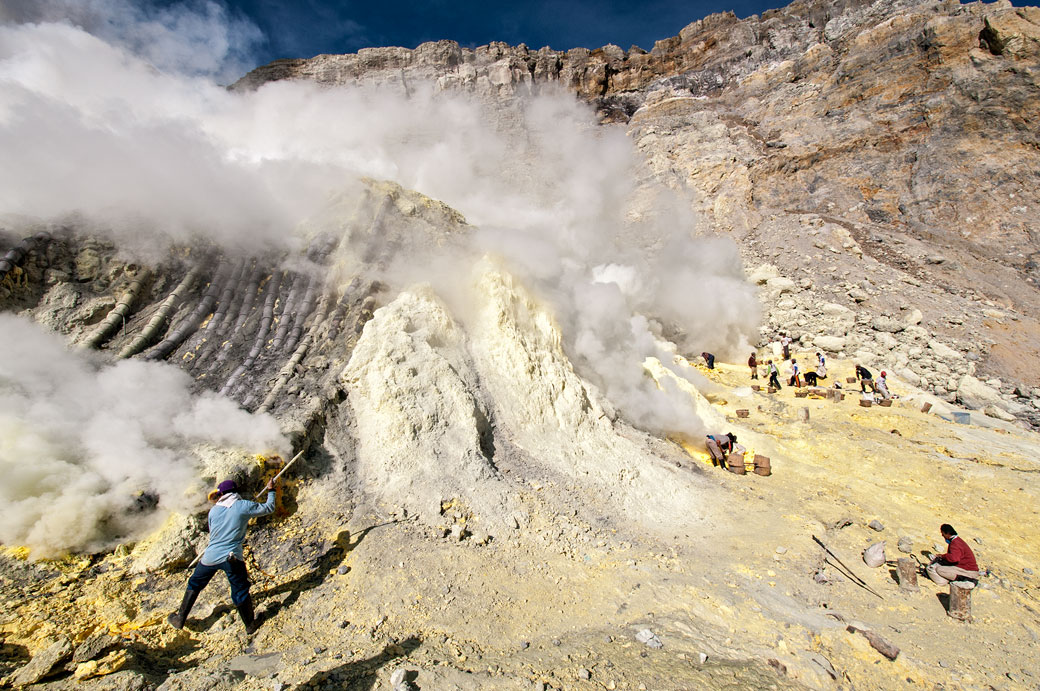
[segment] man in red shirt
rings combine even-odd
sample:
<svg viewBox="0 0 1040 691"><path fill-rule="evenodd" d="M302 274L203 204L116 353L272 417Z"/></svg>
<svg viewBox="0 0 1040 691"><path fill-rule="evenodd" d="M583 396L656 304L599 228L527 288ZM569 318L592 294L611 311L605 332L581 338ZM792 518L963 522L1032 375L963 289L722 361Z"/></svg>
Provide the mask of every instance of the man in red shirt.
<svg viewBox="0 0 1040 691"><path fill-rule="evenodd" d="M941 586L947 585L950 581L964 579L976 582L980 575L977 563L972 551L963 539L959 537L953 527L949 524L943 524L939 529L948 546L947 553L933 557L926 570L927 574L932 581Z"/></svg>

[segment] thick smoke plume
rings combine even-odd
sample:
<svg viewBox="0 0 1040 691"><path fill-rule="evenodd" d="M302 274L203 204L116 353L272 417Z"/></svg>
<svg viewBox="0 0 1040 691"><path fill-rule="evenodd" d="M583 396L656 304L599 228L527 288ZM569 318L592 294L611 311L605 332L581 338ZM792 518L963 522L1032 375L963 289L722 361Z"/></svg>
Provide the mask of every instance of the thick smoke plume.
<svg viewBox="0 0 1040 691"><path fill-rule="evenodd" d="M72 550L95 550L116 539L145 533L155 501L161 510L191 507L198 501L184 493L195 478L197 461L192 446L202 443L243 448L243 453L285 449L276 421L267 415L251 415L216 394L191 395L189 377L179 369L163 364L130 360L111 365L94 365L81 355L67 350L62 340L22 318L4 312L0 315L0 435L0 544L32 546L33 556L53 556Z"/></svg>
<svg viewBox="0 0 1040 691"><path fill-rule="evenodd" d="M645 178L623 130L598 126L593 113L568 94L549 90L492 109L476 98L413 84L406 89L323 88L311 83L275 82L249 93L230 92L205 75L221 72L169 58L182 53L170 45L156 53L130 39L136 26L167 27L163 40L175 38L177 22L196 27L190 36L226 35L237 48L206 59L218 67L248 43L249 33L211 3L196 5L197 27L182 12L143 14L118 2L91 2L96 15L113 14L118 32L100 30L71 12L62 21L0 25L0 149L6 153L0 172L0 210L11 226L68 221L112 236L131 251L203 237L229 248L295 247L303 219L316 218L332 196L361 189L360 178L390 179L457 208L475 228L461 251L439 262L401 248L388 280L426 280L458 294L459 262L488 251L500 254L557 313L568 352L578 367L628 418L652 431L697 433L702 427L681 395L662 390L642 372L644 358L657 355L668 365L672 354L658 346L664 336L677 340L681 352L746 357L745 344L758 325L757 300L743 275L735 245L725 239L697 239L689 205L672 192L632 181ZM57 20L54 1L46 14L12 14L7 20Z"/></svg>

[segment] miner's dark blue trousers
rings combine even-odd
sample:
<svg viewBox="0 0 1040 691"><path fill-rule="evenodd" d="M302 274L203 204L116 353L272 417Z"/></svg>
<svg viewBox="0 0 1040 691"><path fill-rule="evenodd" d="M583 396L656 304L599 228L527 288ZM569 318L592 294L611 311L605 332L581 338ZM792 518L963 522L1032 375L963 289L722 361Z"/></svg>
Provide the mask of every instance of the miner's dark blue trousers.
<svg viewBox="0 0 1040 691"><path fill-rule="evenodd" d="M231 589L231 600L236 607L246 601L249 597L250 582L244 562L232 556L220 564L212 565L198 564L188 582L187 588L196 592L201 592L210 581L215 573L222 570L226 573Z"/></svg>

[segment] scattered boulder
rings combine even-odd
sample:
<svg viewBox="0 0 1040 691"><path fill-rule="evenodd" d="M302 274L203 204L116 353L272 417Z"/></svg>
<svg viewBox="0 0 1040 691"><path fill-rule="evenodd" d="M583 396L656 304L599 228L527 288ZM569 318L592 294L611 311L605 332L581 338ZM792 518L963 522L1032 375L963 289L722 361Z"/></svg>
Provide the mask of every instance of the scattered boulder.
<svg viewBox="0 0 1040 691"><path fill-rule="evenodd" d="M766 285L769 289L778 291L781 294L792 292L796 289L796 284L793 280L782 276L770 278L766 281Z"/></svg>
<svg viewBox="0 0 1040 691"><path fill-rule="evenodd" d="M871 319L871 328L876 331L888 333L898 333L902 331L906 328L906 324L899 320L885 316L879 316Z"/></svg>
<svg viewBox="0 0 1040 691"><path fill-rule="evenodd" d="M911 538L907 536L901 536L898 541L897 548L901 553L905 553L907 554L912 553L913 547L913 543Z"/></svg>
<svg viewBox="0 0 1040 691"><path fill-rule="evenodd" d="M837 336L818 336L813 339L814 346L830 353L836 353L841 351L845 348L846 338Z"/></svg>
<svg viewBox="0 0 1040 691"><path fill-rule="evenodd" d="M202 539L202 532L199 521L195 516L172 513L160 530L147 540L138 544L132 552L131 573L151 573L186 566L196 555Z"/></svg>
<svg viewBox="0 0 1040 691"><path fill-rule="evenodd" d="M989 405L983 408L983 413L988 416L993 418L1007 422L1013 422L1017 420L1016 416L1009 413L995 405Z"/></svg>
<svg viewBox="0 0 1040 691"><path fill-rule="evenodd" d="M756 267L749 273L748 278L750 282L760 285L765 285L769 279L779 277L779 271L775 265L769 264L763 264Z"/></svg>
<svg viewBox="0 0 1040 691"><path fill-rule="evenodd" d="M962 355L957 351L938 341L933 340L928 343L929 350L932 350L935 356L943 360L958 360L962 359Z"/></svg>
<svg viewBox="0 0 1040 691"><path fill-rule="evenodd" d="M904 316L903 322L908 325L919 325L923 320L923 315L921 310L914 308Z"/></svg>
<svg viewBox="0 0 1040 691"><path fill-rule="evenodd" d="M1005 400L998 391L970 375L964 375L958 384L956 395L957 400L963 405L971 409L983 410L991 406L1013 414L1021 410L1023 406Z"/></svg>
<svg viewBox="0 0 1040 691"><path fill-rule="evenodd" d="M649 629L643 629L637 633L635 637L637 641L643 643L648 647L655 649L663 648L663 642Z"/></svg>
<svg viewBox="0 0 1040 691"><path fill-rule="evenodd" d="M120 640L101 629L96 630L75 648L72 658L73 662L78 663L82 663L95 659Z"/></svg>
<svg viewBox="0 0 1040 691"><path fill-rule="evenodd" d="M868 528L869 527L874 530L879 532L884 530L884 527L882 523L876 519L872 519L868 524Z"/></svg>
<svg viewBox="0 0 1040 691"><path fill-rule="evenodd" d="M843 317L851 314L852 310L842 305L835 303L824 303L821 307L822 314L829 317Z"/></svg>
<svg viewBox="0 0 1040 691"><path fill-rule="evenodd" d="M869 295L864 291L858 288L854 288L848 291L848 296L857 303L861 303L869 299Z"/></svg>
<svg viewBox="0 0 1040 691"><path fill-rule="evenodd" d="M240 672L250 676L264 677L269 676L280 669L282 653L278 652L251 655L250 654L240 655L230 660L227 668L232 672Z"/></svg>
<svg viewBox="0 0 1040 691"><path fill-rule="evenodd" d="M74 651L71 641L67 638L60 638L48 647L34 655L31 660L14 674L9 682L15 687L22 687L37 683L49 675L57 665L70 657Z"/></svg>

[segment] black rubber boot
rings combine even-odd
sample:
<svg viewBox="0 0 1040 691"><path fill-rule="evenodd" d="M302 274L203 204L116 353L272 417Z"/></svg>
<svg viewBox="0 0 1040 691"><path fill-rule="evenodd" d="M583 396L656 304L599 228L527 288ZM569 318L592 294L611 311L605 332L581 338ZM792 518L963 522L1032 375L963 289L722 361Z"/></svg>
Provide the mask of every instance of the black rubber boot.
<svg viewBox="0 0 1040 691"><path fill-rule="evenodd" d="M253 605L251 598L247 598L244 602L237 606L239 614L245 626L247 634L251 635L257 631L260 626L260 622L256 620L254 612Z"/></svg>
<svg viewBox="0 0 1040 691"><path fill-rule="evenodd" d="M185 592L179 611L168 616L167 621L175 629L182 629L187 620L188 615L194 604L198 596L199 592L188 589Z"/></svg>

